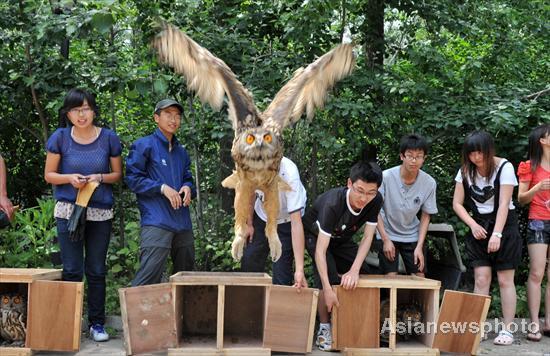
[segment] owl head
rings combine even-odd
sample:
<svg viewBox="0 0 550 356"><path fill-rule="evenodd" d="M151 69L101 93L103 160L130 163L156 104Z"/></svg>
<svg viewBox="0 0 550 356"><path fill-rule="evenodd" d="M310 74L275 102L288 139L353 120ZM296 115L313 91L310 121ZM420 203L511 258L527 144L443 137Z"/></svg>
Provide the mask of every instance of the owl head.
<svg viewBox="0 0 550 356"><path fill-rule="evenodd" d="M272 157L272 153L280 149L281 140L278 135L263 127L257 127L244 130L239 136L237 140L241 150L247 157L261 159L267 155Z"/></svg>
<svg viewBox="0 0 550 356"><path fill-rule="evenodd" d="M8 294L4 294L0 295L0 310L2 314L6 311L18 311L22 314L26 308L26 303L25 298L22 294L16 293L10 293Z"/></svg>

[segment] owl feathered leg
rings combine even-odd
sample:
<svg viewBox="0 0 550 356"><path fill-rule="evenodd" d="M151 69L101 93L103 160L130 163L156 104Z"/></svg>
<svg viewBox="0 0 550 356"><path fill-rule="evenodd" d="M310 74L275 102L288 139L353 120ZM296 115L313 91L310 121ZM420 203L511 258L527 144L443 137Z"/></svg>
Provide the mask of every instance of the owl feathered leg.
<svg viewBox="0 0 550 356"><path fill-rule="evenodd" d="M235 216L235 225L234 223L235 236L232 245L232 257L239 262L243 255L244 244L246 244L247 218L250 214L252 207L250 203L250 198L254 193L255 189L252 185L245 181L236 179L235 188L235 198L234 202ZM225 180L237 175L234 174Z"/></svg>
<svg viewBox="0 0 550 356"><path fill-rule="evenodd" d="M275 262L280 258L282 251L282 246L277 233L277 219L279 211L279 199L278 184L281 180L277 175L277 179L268 187L264 191L265 198L264 203L264 207L267 217L267 221L265 229L265 234L269 244L272 261Z"/></svg>

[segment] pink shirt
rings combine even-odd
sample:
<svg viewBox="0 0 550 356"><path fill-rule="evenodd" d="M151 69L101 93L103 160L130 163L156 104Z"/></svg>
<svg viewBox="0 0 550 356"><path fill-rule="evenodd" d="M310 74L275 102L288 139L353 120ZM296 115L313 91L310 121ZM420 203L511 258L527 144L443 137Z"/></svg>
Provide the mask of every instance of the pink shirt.
<svg viewBox="0 0 550 356"><path fill-rule="evenodd" d="M550 195L550 191L539 191L534 196L530 204L529 213L529 219L546 220L550 220L550 204ZM530 161L520 162L518 169L519 182L529 182L529 190L535 185L542 180L550 177L550 172L545 170L539 165L533 174L531 167Z"/></svg>

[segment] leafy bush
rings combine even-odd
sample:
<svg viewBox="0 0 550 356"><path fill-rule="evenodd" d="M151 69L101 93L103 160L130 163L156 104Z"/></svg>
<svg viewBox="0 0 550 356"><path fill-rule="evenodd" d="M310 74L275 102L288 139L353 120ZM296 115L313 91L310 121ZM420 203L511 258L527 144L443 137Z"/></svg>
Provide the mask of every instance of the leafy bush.
<svg viewBox="0 0 550 356"><path fill-rule="evenodd" d="M5 266L22 268L53 267L50 256L53 253L60 250L54 240L56 233L55 219L53 214L55 203L52 199L43 200L39 198L37 206L21 210L15 215L15 219L11 226L0 232L0 265Z"/></svg>

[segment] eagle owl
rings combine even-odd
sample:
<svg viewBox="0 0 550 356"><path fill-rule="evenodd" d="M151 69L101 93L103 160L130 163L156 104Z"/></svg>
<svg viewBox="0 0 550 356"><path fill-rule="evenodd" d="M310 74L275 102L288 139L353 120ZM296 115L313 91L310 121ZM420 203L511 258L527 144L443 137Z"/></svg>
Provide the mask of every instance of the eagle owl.
<svg viewBox="0 0 550 356"><path fill-rule="evenodd" d="M27 308L26 298L21 294L17 293L9 293L0 295L0 336L4 343L10 344L14 346L23 346L25 343L26 332Z"/></svg>
<svg viewBox="0 0 550 356"><path fill-rule="evenodd" d="M160 61L166 63L185 76L188 90L193 90L203 103L207 102L216 110L221 109L226 95L228 100L228 113L235 134L231 154L235 164L234 173L222 181L222 186L236 190L234 203L235 213L234 229L235 235L232 245L232 257L238 261L242 257L246 236L246 222L253 206L254 191L259 190L264 193L264 207L267 217L265 232L270 248L272 260L276 261L281 255L281 245L277 232L277 217L279 209L279 190L291 189L278 175L280 163L283 155L282 131L285 127L297 121L305 110L309 119L313 117L315 109L323 106L327 90L337 81L351 73L355 65L355 60L351 44L342 44L322 56L305 68L298 69L292 78L280 90L267 108L262 112L256 108L251 94L237 79L235 75L225 63L175 27L166 25L162 32L154 39L153 44L157 51Z"/></svg>

